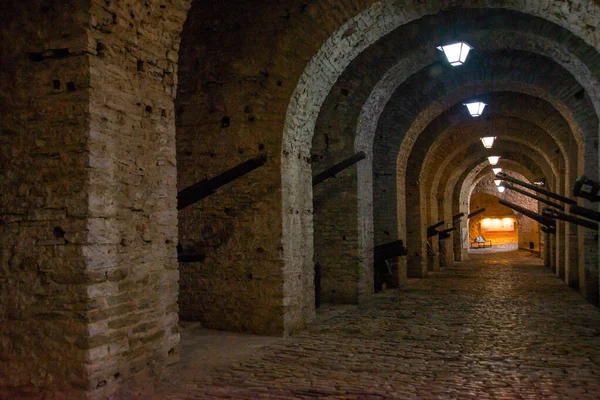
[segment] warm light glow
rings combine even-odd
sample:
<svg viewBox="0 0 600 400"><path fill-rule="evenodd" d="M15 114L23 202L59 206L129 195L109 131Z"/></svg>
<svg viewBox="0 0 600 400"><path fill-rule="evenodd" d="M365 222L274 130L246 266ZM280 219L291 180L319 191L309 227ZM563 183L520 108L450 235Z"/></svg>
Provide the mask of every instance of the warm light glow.
<svg viewBox="0 0 600 400"><path fill-rule="evenodd" d="M492 170L494 174L495 175L496 175L503 170L501 169L503 168L493 168Z"/></svg>
<svg viewBox="0 0 600 400"><path fill-rule="evenodd" d="M515 223L514 219L506 217L501 219L497 218L489 219L491 218L486 218L481 221L481 227L484 231L491 232L509 232L514 231L514 223Z"/></svg>
<svg viewBox="0 0 600 400"><path fill-rule="evenodd" d="M445 55L449 63L453 66L459 66L463 64L466 60L468 54L472 48L470 45L464 42L459 42L436 47L438 50L442 51Z"/></svg>
<svg viewBox="0 0 600 400"><path fill-rule="evenodd" d="M482 114L486 104L482 102L473 102L469 103L464 103L464 104L467 108L469 112L472 117L478 117Z"/></svg>
<svg viewBox="0 0 600 400"><path fill-rule="evenodd" d="M495 179L497 180L494 180L494 182L496 186L500 186L500 183L503 181L499 179Z"/></svg>
<svg viewBox="0 0 600 400"><path fill-rule="evenodd" d="M503 193L505 191L505 187L503 186L498 186L497 188L500 193Z"/></svg>
<svg viewBox="0 0 600 400"><path fill-rule="evenodd" d="M483 137L479 139L482 141L484 147L490 149L488 148L492 148L494 140L497 138L495 137Z"/></svg>
<svg viewBox="0 0 600 400"><path fill-rule="evenodd" d="M490 156L489 155L488 160L491 165L496 165L498 162L500 158L500 156Z"/></svg>

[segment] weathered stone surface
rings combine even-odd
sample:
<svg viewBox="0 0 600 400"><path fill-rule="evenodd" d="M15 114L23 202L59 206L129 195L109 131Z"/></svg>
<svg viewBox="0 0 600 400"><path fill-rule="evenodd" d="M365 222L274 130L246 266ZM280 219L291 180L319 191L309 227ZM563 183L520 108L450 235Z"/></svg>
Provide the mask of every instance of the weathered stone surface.
<svg viewBox="0 0 600 400"><path fill-rule="evenodd" d="M598 179L598 115L600 111L598 3L587 0L564 2L432 1L428 2L288 0L255 4L181 0L115 1L107 0L29 1L6 0L0 3L0 250L0 397L34 396L42 390L50 397L141 397L149 380L158 379L164 366L178 361L178 313L214 327L284 335L300 330L314 317L314 261L326 265L324 288L330 301L355 302L368 298L372 289L372 244L407 237L412 259L410 271L426 275L423 226L468 209L470 192L485 167L474 143L481 123L466 124L456 112L466 97L485 92L491 101L513 103L513 109L499 105L494 111L503 126L497 148L529 172L546 176L550 185L565 195L578 173ZM544 257L553 270L592 302L598 302L598 244L593 232L560 223ZM261 152L269 156L266 166L231 184L192 209L177 213L176 190L225 170ZM442 66L436 47L450 31L477 45L467 64L458 70ZM362 149L369 157L312 194L311 174ZM206 253L205 263L178 266L175 249L181 238L182 248ZM401 261L395 279L402 284L408 267ZM452 246L454 259L467 259L460 246ZM462 128L471 140L459 139ZM318 219L313 233L313 207Z"/></svg>
<svg viewBox="0 0 600 400"><path fill-rule="evenodd" d="M372 302L310 327L308 331L264 347L229 364L198 374L192 370L180 371L174 380L163 386L156 398L178 399L241 398L258 397L287 399L309 397L348 398L404 398L417 399L450 398L596 398L600 395L599 336L600 313L526 252L472 256L470 260L430 275L428 280L410 280L406 291L391 291L375 296Z"/></svg>

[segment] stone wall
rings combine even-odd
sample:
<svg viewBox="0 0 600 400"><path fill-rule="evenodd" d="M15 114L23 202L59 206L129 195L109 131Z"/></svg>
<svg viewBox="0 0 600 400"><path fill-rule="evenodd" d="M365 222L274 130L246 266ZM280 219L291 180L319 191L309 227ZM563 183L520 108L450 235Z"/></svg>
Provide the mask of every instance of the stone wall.
<svg viewBox="0 0 600 400"><path fill-rule="evenodd" d="M102 398L117 392L144 390L145 377L158 377L163 366L177 360L177 289L175 189L174 102L179 31L186 16L187 2L170 2L168 6L158 2L70 2L61 5L46 1L27 4L3 3L3 15L13 18L2 26L3 113L10 116L3 120L2 138L3 187L15 189L2 191L2 288L2 342L3 366L1 386L18 386L21 394L32 388L42 388L74 398L87 394L90 398Z"/></svg>
<svg viewBox="0 0 600 400"><path fill-rule="evenodd" d="M258 8L254 2L244 1L232 8L228 3L194 3L183 33L181 50L180 85L176 103L177 119L178 190L183 189L205 178L211 178L261 153L267 154L268 160L264 166L229 184L207 198L179 212L180 243L185 253L206 255L205 262L180 264L181 272L180 312L183 319L200 320L205 327L271 334L288 333L303 327L314 314L314 297L312 251L312 207L282 210L281 168L282 158L292 157L297 161L292 173L298 176L311 175L308 149L301 155L282 150L283 116L298 78L314 49L310 46L295 46L285 40L299 26L311 24L308 10L295 0ZM291 215L304 229L287 241L282 241L282 213ZM313 193L296 190L296 196L310 198ZM299 264L297 258L310 260Z"/></svg>
<svg viewBox="0 0 600 400"><path fill-rule="evenodd" d="M88 20L86 13L72 13L73 9L86 11L88 1L73 1L60 2L33 1L29 2L3 1L0 6L0 172L0 398L34 395L42 388L72 398L87 390L89 383L83 363L93 355L84 344L88 335L88 295L87 286L94 276L86 272L85 245L89 230L88 221L87 138L89 118L90 77L87 28Z"/></svg>
<svg viewBox="0 0 600 400"><path fill-rule="evenodd" d="M135 384L135 390L143 390L146 377L157 379L164 366L178 361L178 345L179 340L177 308L178 274L176 256L177 234L175 142L175 116L173 103L177 86L177 68L180 33L187 14L190 0L177 0L166 3L159 0L118 2L98 0L91 3L89 46L93 49L90 59L91 87L89 134L89 232L86 249L86 265L98 278L88 286L90 335L84 346L93 355L87 368L92 389L96 389L95 396L107 395L120 389L121 382Z"/></svg>
<svg viewBox="0 0 600 400"><path fill-rule="evenodd" d="M260 153L268 154L268 164L179 214L181 245L185 251L205 254L205 262L182 266L181 313L208 326L284 335L304 327L314 315L311 142L321 107L331 91L350 98L333 86L360 53L400 26L456 4L448 1L406 3L391 1L272 1L260 3L244 0L236 3L196 1L188 18L189 0L139 1L84 0L19 2L8 0L1 3L1 66L0 205L0 351L0 385L31 393L41 388L74 397L106 398L118 393L131 398L145 388L146 378L158 378L164 365L177 361L177 232L176 191L205 178L214 176ZM340 279L344 302L368 291L373 231L370 199L375 191L377 244L407 234L406 204L379 195L415 198L408 216L411 233L421 238L425 224L436 216L421 169L429 146L442 130L425 130L433 120L480 85L499 91L512 90L545 99L568 124L574 139L566 147L579 158L568 166L597 178L598 90L597 80L598 32L588 28L598 19L599 7L588 1L538 3L524 1L488 3L519 11L535 21L533 32L482 34L482 58L461 71L480 68L479 75L452 73L432 80L440 70L428 67L439 55L434 48L400 59L390 56L393 42L373 49L378 58L363 57L354 73L378 67L377 77L359 90L350 117L335 127L344 137L344 152L313 164L315 172L359 149L368 151L368 161L340 175L329 189L342 182L347 188L337 200L347 200L343 211L334 212L335 196L326 196L328 220L345 222L319 226L317 245L334 237L350 268L331 275L331 280ZM598 295L597 247L592 235L579 229L576 241L584 255L578 259L581 291L593 301ZM447 211L456 204L444 197L467 179L465 169L439 179ZM181 63L181 90L177 91L177 63ZM422 257L423 245L415 240L415 256ZM400 116L382 112L388 103ZM505 76L488 86L490 74ZM187 17L181 52L178 40ZM546 152L550 169L556 168L551 153ZM480 0L460 4L480 7ZM535 19L544 17L563 28ZM413 210L424 217L415 223ZM458 160L450 169L466 167ZM375 186L370 176L374 159ZM316 201L327 194L317 192Z"/></svg>
<svg viewBox="0 0 600 400"><path fill-rule="evenodd" d="M536 250L540 249L540 232L539 223L509 208L498 203L499 198L518 205L534 212L539 212L539 202L519 193L509 190L499 194L493 180L492 173L480 180L473 190L470 202L470 213L485 207L485 212L469 219L469 240L471 244L476 237L482 235L488 240L492 240L494 244L517 244L520 249L529 249L529 242L533 242ZM510 218L515 220L515 231L511 233L486 233L481 231L480 226L481 221L486 218ZM529 181L525 177L518 173L507 171L503 171L522 181ZM530 189L525 190L535 195Z"/></svg>

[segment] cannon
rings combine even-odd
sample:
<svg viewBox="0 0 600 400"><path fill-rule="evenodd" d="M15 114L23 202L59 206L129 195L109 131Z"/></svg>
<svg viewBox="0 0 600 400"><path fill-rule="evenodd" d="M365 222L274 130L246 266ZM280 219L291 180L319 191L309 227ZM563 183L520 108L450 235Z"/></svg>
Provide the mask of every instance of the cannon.
<svg viewBox="0 0 600 400"><path fill-rule="evenodd" d="M387 278L392 276L392 274L388 260L393 258L407 255L407 249L405 248L402 240L397 240L395 241L376 246L374 249L374 288L375 292L381 291L383 287L383 283Z"/></svg>
<svg viewBox="0 0 600 400"><path fill-rule="evenodd" d="M543 225L551 227L555 227L556 223L553 218L536 213L525 208L510 202L500 199L499 203L513 209L518 212L542 224Z"/></svg>
<svg viewBox="0 0 600 400"><path fill-rule="evenodd" d="M407 256L407 249L405 248L402 240L397 240L395 241L375 246L374 249L374 259L375 263L389 259L394 257Z"/></svg>
<svg viewBox="0 0 600 400"><path fill-rule="evenodd" d="M518 193L519 193L551 206L564 211L564 206L554 202L552 202L544 198L528 192L524 190L518 188L512 185L511 185L504 182L501 184L508 190L512 190Z"/></svg>
<svg viewBox="0 0 600 400"><path fill-rule="evenodd" d="M587 218L600 222L600 212L576 205L571 205L570 208L570 213L576 214L584 217Z"/></svg>
<svg viewBox="0 0 600 400"><path fill-rule="evenodd" d="M440 241L443 240L450 238L450 232L454 231L457 229L453 227L454 228L450 228L440 231L439 232L439 239Z"/></svg>
<svg viewBox="0 0 600 400"><path fill-rule="evenodd" d="M457 214L452 217L452 224L454 225L460 223L461 218L465 215L464 212L460 212L462 213Z"/></svg>
<svg viewBox="0 0 600 400"><path fill-rule="evenodd" d="M260 167L266 163L267 159L267 154L261 154L236 166L213 178L209 179L205 179L184 189L178 193L178 200L177 209L181 210L211 195L219 188L234 180L239 178Z"/></svg>
<svg viewBox="0 0 600 400"><path fill-rule="evenodd" d="M435 229L443 225L444 225L445 221L442 220L435 224L428 227L427 228L427 238L429 238L435 236L440 232Z"/></svg>
<svg viewBox="0 0 600 400"><path fill-rule="evenodd" d="M584 175L577 179L573 187L573 195L577 197L581 197L586 199L592 202L596 202L600 200L600 184Z"/></svg>
<svg viewBox="0 0 600 400"><path fill-rule="evenodd" d="M556 234L556 231L555 227L543 226L541 228L542 232L549 234Z"/></svg>
<svg viewBox="0 0 600 400"><path fill-rule="evenodd" d="M505 181L511 182L527 188L536 192L552 198L554 199L570 205L572 204L576 204L575 200L562 196L558 194L528 183L517 179L510 176L501 172L495 175L497 179L501 179Z"/></svg>
<svg viewBox="0 0 600 400"><path fill-rule="evenodd" d="M363 159L366 158L366 153L361 151L339 163L313 177L312 184L313 187L326 180L334 176L338 173L351 166Z"/></svg>
<svg viewBox="0 0 600 400"><path fill-rule="evenodd" d="M596 230L598 229L598 224L594 222L577 217L566 214L553 209L547 208L543 208L543 216L568 222L591 229Z"/></svg>
<svg viewBox="0 0 600 400"><path fill-rule="evenodd" d="M486 209L484 208L482 208L480 209L468 214L467 218L471 218L486 211Z"/></svg>

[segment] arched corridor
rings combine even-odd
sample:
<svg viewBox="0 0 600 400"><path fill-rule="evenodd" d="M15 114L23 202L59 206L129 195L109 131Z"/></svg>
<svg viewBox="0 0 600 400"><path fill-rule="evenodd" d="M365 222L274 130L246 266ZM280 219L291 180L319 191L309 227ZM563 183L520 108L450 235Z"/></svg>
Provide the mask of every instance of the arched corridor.
<svg viewBox="0 0 600 400"><path fill-rule="evenodd" d="M375 398L431 399L436 398L517 398L596 399L600 394L600 313L543 266L539 259L523 251L492 255L476 255L465 262L431 275L427 280L411 280L405 289L376 295L372 301L317 322L306 331L285 340L259 342L263 347L253 349L208 371L199 372L207 355L216 356L219 352L204 347L188 353L176 378L164 384L157 399L246 398L257 396L272 398Z"/></svg>
<svg viewBox="0 0 600 400"><path fill-rule="evenodd" d="M598 395L590 377L598 377L595 343L600 301L600 267L598 233L600 189L600 0L539 1L465 0L235 0L2 0L0 8L0 398L145 399L155 389L167 396L216 396L220 385L226 394L237 381L242 398L260 385L286 396L310 396L310 383L347 397L353 384L381 381L381 396L423 396L425 391L469 388L467 383L444 381L459 367L459 377L480 376L476 393L493 395L498 352L511 355L500 365L512 374L504 389L577 397L581 388ZM188 362L203 347L223 343L215 331L226 332L244 345L199 357L199 365ZM253 387L248 369L231 367L237 349L250 357L242 365L258 365ZM547 348L541 345L542 326L558 328ZM256 335L265 353L249 354L257 342L234 335ZM280 390L265 383L283 371ZM310 364L324 371L303 381ZM229 372L220 377L209 371L227 366ZM581 366L577 385L571 378ZM566 317L582 320L569 326Z"/></svg>

